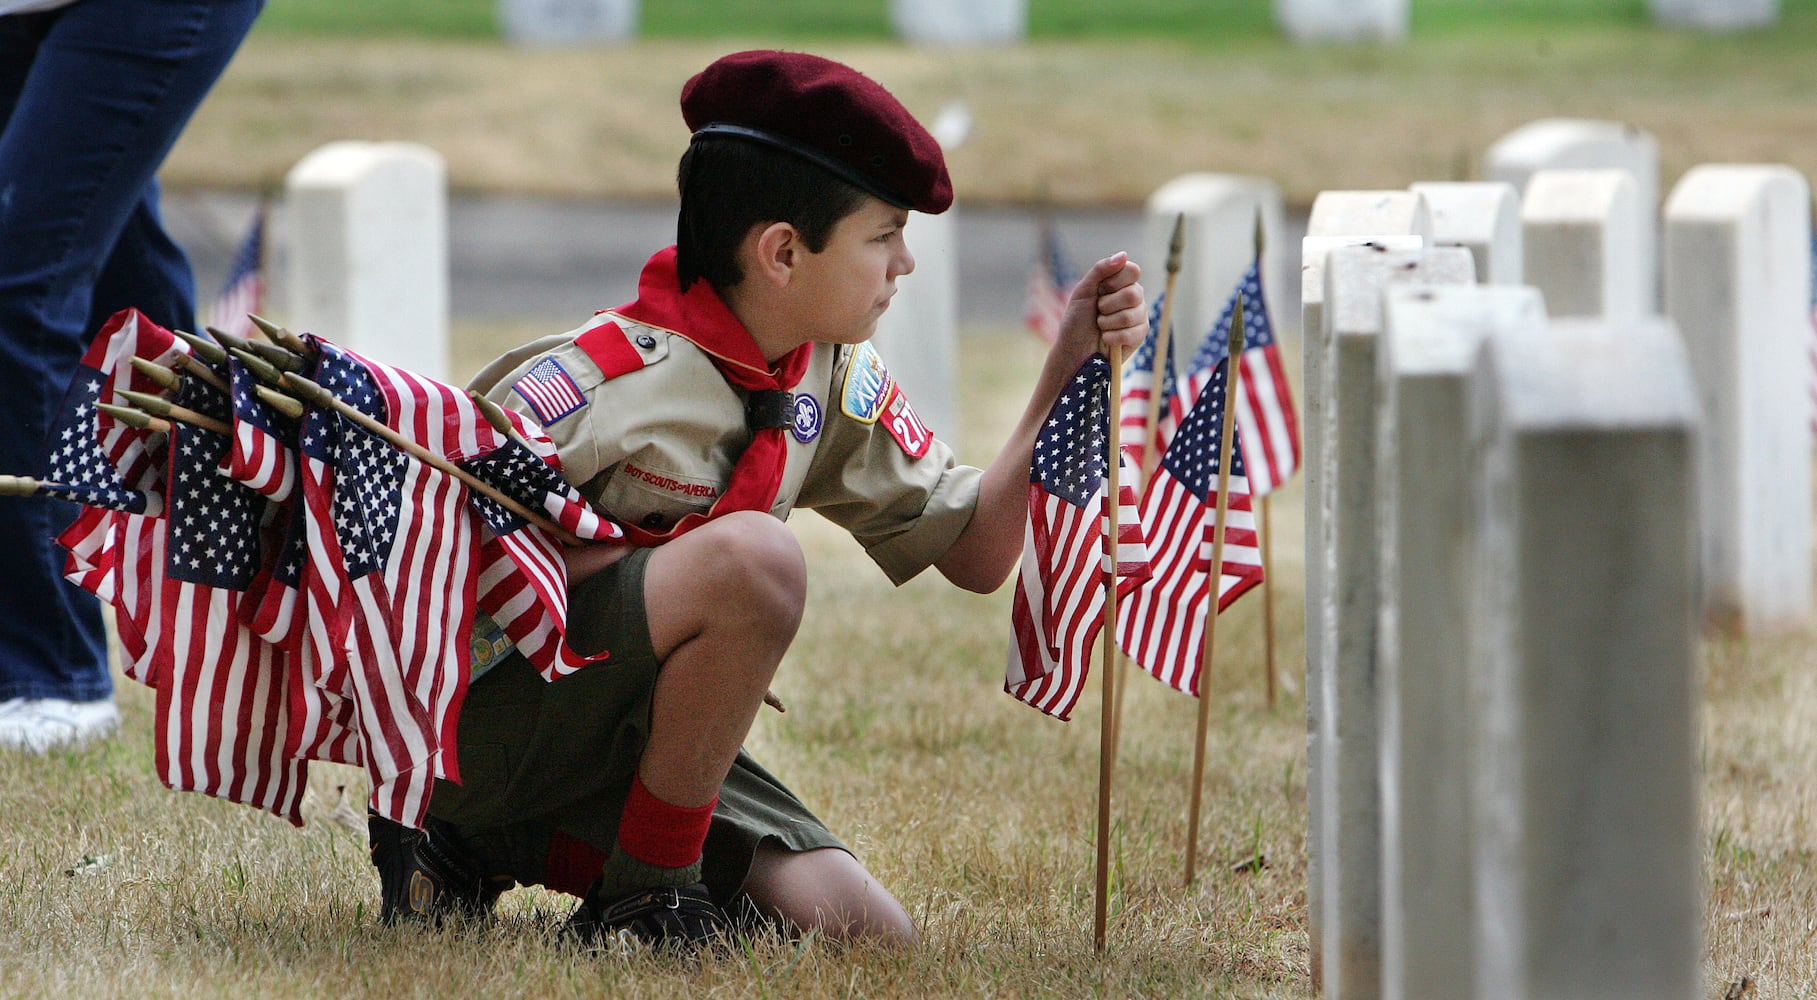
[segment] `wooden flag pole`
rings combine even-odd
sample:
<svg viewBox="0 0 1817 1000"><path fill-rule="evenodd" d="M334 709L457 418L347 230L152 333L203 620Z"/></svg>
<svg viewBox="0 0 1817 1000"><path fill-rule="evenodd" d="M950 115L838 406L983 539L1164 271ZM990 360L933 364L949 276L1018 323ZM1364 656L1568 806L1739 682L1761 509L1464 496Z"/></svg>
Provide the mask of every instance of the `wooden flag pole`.
<svg viewBox="0 0 1817 1000"><path fill-rule="evenodd" d="M1171 381L1173 374L1170 358L1170 346L1177 279L1182 268L1184 213L1177 215L1170 239L1162 308L1159 318L1149 407L1146 417L1140 482L1145 488L1160 457L1159 450L1153 446L1159 419L1160 404L1164 391L1165 379Z"/></svg>
<svg viewBox="0 0 1817 1000"><path fill-rule="evenodd" d="M566 545L573 546L583 544L579 538L543 513L533 510L484 481L342 400L320 385L296 373L283 373L280 380L280 387L309 404L334 410L419 461L456 478L542 530Z"/></svg>
<svg viewBox="0 0 1817 1000"><path fill-rule="evenodd" d="M1097 953L1105 951L1108 907L1110 812L1115 749L1114 672L1117 662L1116 630L1119 502L1120 492L1120 453L1117 408L1121 394L1122 347L1113 347L1110 355L1109 412L1104 488L1105 526L1103 542L1105 557L1103 615L1100 636L1102 655L1102 675L1101 734L1096 851L1096 886L1094 944Z"/></svg>
<svg viewBox="0 0 1817 1000"><path fill-rule="evenodd" d="M1274 580L1270 556L1271 536L1269 497L1265 494L1260 500L1260 550L1263 572L1261 585L1263 601L1264 660L1266 703L1268 711L1274 710L1276 699L1276 686L1272 586ZM1265 246L1265 231L1261 213L1258 209L1255 222L1254 239L1254 257L1258 271L1258 282Z"/></svg>
<svg viewBox="0 0 1817 1000"><path fill-rule="evenodd" d="M1272 712L1276 702L1276 686L1272 591L1273 573L1270 554L1271 536L1269 497L1264 495L1260 500L1260 549L1263 568L1263 579L1261 587L1263 592L1264 634L1264 659L1266 702L1267 708Z"/></svg>
<svg viewBox="0 0 1817 1000"><path fill-rule="evenodd" d="M1161 314L1158 320L1155 357L1151 366L1150 398L1142 442L1143 454L1137 488L1144 491L1160 458L1154 443L1164 378L1170 382L1173 376L1172 365L1168 362L1175 288L1181 267L1183 244L1184 212L1176 216L1170 239ZM1121 667L1131 662L1127 656L1118 656L1119 667L1113 686L1114 715L1112 724L1111 749L1113 764L1120 749L1121 722L1128 689L1129 671ZM1115 399L1120 408L1120 389Z"/></svg>
<svg viewBox="0 0 1817 1000"><path fill-rule="evenodd" d="M1235 413L1231 405L1239 388L1240 366L1237 362L1244 343L1244 299L1239 292L1233 313L1226 360L1227 376L1219 451L1219 468L1215 509L1212 558L1210 568L1210 600L1206 611L1201 666L1195 692L1199 699L1190 803L1190 810L1184 881L1189 886L1194 882L1201 809L1205 748L1209 725L1209 705L1208 682L1214 657L1215 628L1221 591L1222 566Z"/></svg>

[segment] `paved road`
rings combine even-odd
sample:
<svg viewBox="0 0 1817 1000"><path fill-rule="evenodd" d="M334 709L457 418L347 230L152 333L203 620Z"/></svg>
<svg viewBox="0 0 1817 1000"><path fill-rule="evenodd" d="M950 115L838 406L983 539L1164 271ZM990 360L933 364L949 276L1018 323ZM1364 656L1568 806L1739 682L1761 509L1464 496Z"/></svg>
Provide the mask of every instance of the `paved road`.
<svg viewBox="0 0 1817 1000"><path fill-rule="evenodd" d="M450 205L451 308L457 320L549 322L555 329L633 297L636 275L649 251L673 241L674 204L563 200L489 196L455 198ZM964 205L957 207L960 323L966 327L1019 325L1027 274L1038 253L1038 214L1027 209ZM173 232L193 256L201 298L206 301L220 283L255 205L253 197L235 193L174 192L166 197L165 212ZM1135 210L1057 210L1052 217L1064 246L1080 263L1120 248L1141 254L1142 216ZM274 212L268 269L271 276L273 310L281 314L284 300L284 218ZM1289 216L1289 245L1297 245L1306 220ZM1276 309L1297 311L1297 303L1283 295Z"/></svg>

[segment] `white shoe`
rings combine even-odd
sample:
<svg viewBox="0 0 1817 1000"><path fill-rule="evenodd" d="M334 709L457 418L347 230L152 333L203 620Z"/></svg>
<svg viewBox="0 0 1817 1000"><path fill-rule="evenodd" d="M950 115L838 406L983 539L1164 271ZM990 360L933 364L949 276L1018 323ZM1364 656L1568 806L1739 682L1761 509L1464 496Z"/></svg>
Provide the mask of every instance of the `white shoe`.
<svg viewBox="0 0 1817 1000"><path fill-rule="evenodd" d="M58 747L77 746L112 734L120 724L118 712L111 698L81 703L60 699L14 699L0 705L0 747L41 754Z"/></svg>

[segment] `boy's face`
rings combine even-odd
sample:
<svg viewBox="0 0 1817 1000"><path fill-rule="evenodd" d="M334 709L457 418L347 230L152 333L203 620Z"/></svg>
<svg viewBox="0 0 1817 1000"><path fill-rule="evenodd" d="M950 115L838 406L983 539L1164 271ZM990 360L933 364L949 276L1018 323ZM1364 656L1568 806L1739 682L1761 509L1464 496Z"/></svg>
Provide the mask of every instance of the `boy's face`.
<svg viewBox="0 0 1817 1000"><path fill-rule="evenodd" d="M869 340L895 291L896 278L911 272L916 265L903 240L908 212L867 194L861 207L839 221L821 253L803 252L798 261L796 276L791 282L796 316L813 341L854 344Z"/></svg>

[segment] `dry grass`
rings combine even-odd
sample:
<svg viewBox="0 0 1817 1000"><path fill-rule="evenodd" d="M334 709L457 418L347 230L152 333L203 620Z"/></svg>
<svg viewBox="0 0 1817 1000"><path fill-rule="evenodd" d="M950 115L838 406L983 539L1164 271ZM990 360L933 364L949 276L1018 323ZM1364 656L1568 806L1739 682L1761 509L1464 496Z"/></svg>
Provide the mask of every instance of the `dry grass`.
<svg viewBox="0 0 1817 1000"><path fill-rule="evenodd" d="M1319 190L1388 187L1467 174L1493 139L1534 118L1558 115L1626 120L1659 136L1666 188L1689 166L1706 162L1784 162L1815 176L1817 61L1808 58L1814 15L1800 11L1779 32L1725 39L1640 29L1426 35L1401 48L1301 49L1272 39L1227 45L1040 43L1005 49L929 51L875 43L828 44L819 50L860 67L892 88L926 121L955 99L965 101L976 120L971 139L951 157L957 190L969 200L1137 204L1166 179L1197 169L1252 174L1276 179L1291 203L1307 205ZM653 41L601 50L516 50L492 43L253 36L173 153L164 176L178 185L276 187L297 158L324 142L342 138L411 139L444 153L457 189L645 198L670 198L673 170L686 139L674 101L684 80L714 57L750 42Z"/></svg>
<svg viewBox="0 0 1817 1000"><path fill-rule="evenodd" d="M438 936L375 927L376 879L365 860L363 831L333 794L345 782L358 806L364 778L350 769L316 764L302 831L240 806L163 790L152 775L150 693L123 681L124 737L100 747L41 760L0 755L6 818L0 836L0 995L544 995L927 996L931 995L1308 996L1304 898L1302 712L1291 697L1270 714L1261 706L1256 599L1225 618L1229 668L1218 676L1200 881L1192 892L1179 889L1194 703L1140 678L1131 698L1119 785L1110 952L1097 958L1091 944L1098 698L1089 692L1069 725L1048 720L999 692L1006 649L1007 592L981 599L926 578L895 592L848 538L806 514L795 520L813 568L810 614L775 686L790 712L764 715L749 744L799 791L901 897L925 932L927 948L913 956L839 952L817 943L760 942L748 953L694 970L647 957L580 958L554 948L548 932L569 904L537 890L511 893L496 924ZM965 397L977 421L961 446L981 462L1018 409L1039 353L1024 336L1002 332L974 338ZM462 365L517 337L518 331L461 331ZM1297 670L1301 646L1289 639L1280 652L1284 673ZM1245 875L1230 866L1261 854L1267 867ZM1298 598L1281 598L1281 621L1298 620ZM1289 552L1283 574L1298 578Z"/></svg>
<svg viewBox="0 0 1817 1000"><path fill-rule="evenodd" d="M1179 888L1195 703L1138 677L1130 701L1116 796L1111 941L1103 958L1091 949L1099 701L1094 683L1069 725L1049 721L998 692L1006 646L1006 592L980 599L925 578L894 592L849 540L810 514L795 522L812 565L810 613L775 686L791 711L764 715L751 739L753 750L809 800L904 901L925 932L926 948L909 957L772 941L694 969L647 956L582 957L555 948L549 933L568 905L559 897L524 889L506 896L500 921L440 935L375 927L376 879L365 859L363 833L336 804L335 785L348 784L357 807L364 779L349 769L317 765L301 831L242 807L161 789L152 774L150 693L124 683L125 737L89 751L41 759L1 756L0 995L30 997L153 996L791 996L1213 996L1307 998L1304 713L1295 686L1272 712L1262 703L1260 595L1251 595L1220 620L1199 884ZM1747 646L1714 642L1708 651L1705 786L1709 996L1748 975L1766 998L1813 996L1817 983L1811 715L1817 711L1811 635ZM969 336L962 456L982 462L1014 415L1038 356L1034 344L1009 330ZM1302 671L1300 505L1297 483L1275 499L1279 669L1289 683ZM465 368L525 332L465 328L457 339ZM1260 871L1232 870L1260 854Z"/></svg>

